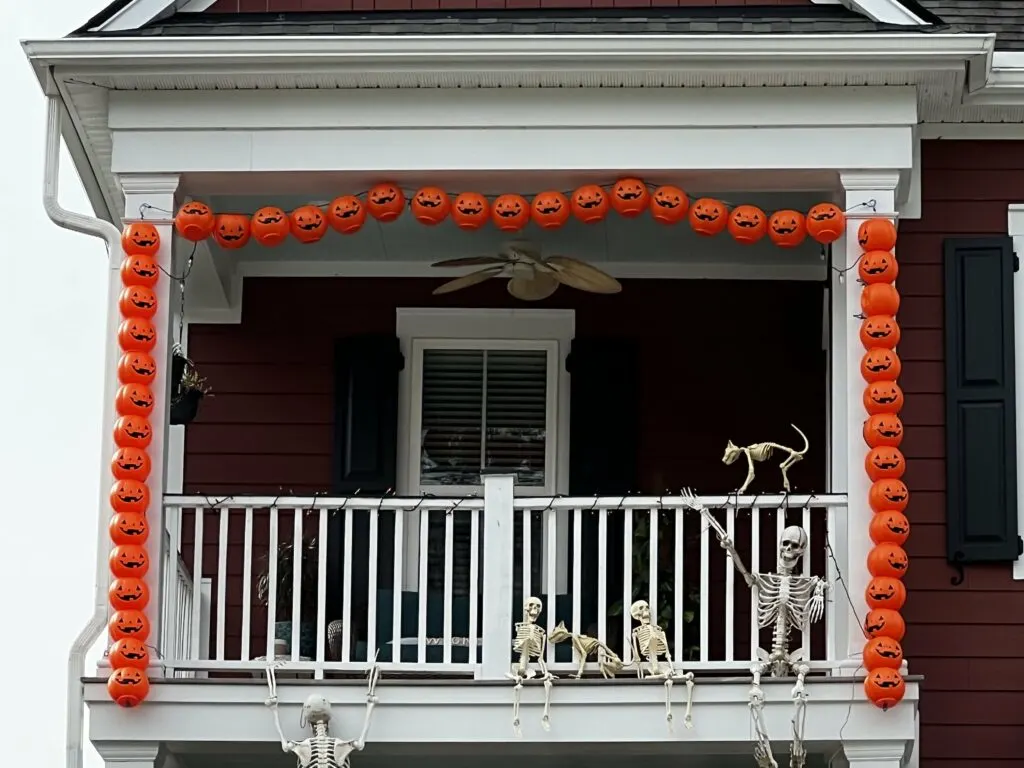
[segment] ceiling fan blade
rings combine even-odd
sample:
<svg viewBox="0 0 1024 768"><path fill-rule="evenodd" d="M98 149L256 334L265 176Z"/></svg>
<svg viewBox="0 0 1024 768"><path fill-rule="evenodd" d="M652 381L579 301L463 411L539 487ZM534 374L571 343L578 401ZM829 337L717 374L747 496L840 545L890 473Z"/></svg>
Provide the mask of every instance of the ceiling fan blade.
<svg viewBox="0 0 1024 768"><path fill-rule="evenodd" d="M548 265L554 267L554 276L558 281L576 289L599 294L613 294L621 292L622 286L617 280L594 266L572 258L563 256L551 256L545 261Z"/></svg>
<svg viewBox="0 0 1024 768"><path fill-rule="evenodd" d="M499 264L504 264L506 259L494 256L477 256L473 257L463 257L444 260L431 264L431 267L451 267L474 266L481 266Z"/></svg>
<svg viewBox="0 0 1024 768"><path fill-rule="evenodd" d="M432 292L435 295L447 294L476 284L481 283L490 278L498 275L504 268L504 266L491 267L456 278L441 285Z"/></svg>
<svg viewBox="0 0 1024 768"><path fill-rule="evenodd" d="M548 298L557 290L559 283L551 273L535 272L533 277L513 277L508 281L507 288L509 294L522 301L538 301Z"/></svg>

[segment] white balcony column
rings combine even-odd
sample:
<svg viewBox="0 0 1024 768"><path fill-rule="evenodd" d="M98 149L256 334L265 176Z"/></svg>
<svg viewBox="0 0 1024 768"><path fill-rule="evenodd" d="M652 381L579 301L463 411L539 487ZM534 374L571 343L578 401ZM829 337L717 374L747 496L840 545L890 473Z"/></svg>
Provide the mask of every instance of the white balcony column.
<svg viewBox="0 0 1024 768"><path fill-rule="evenodd" d="M513 617L512 594L513 581L514 513L514 476L510 474L484 475L483 550L483 593L482 632L482 660L477 675L478 679L503 680L510 669Z"/></svg>
<svg viewBox="0 0 1024 768"><path fill-rule="evenodd" d="M869 481L864 469L864 457L867 450L862 437L862 425L867 416L863 403L865 384L859 372L861 360L865 351L860 341L860 300L861 290L856 265L862 252L857 240L857 229L866 218L894 214L899 174L896 170L840 174L843 193L840 203L847 212L847 233L832 246L831 292L833 297L831 333L832 364L830 474L831 492L849 494L845 522L837 515L834 545L844 581L856 610L856 616L850 616L845 595L836 594L836 655L850 673L856 673L865 640L860 626L866 611L862 596L869 580L865 559L873 545L867 532L872 511L868 503Z"/></svg>
<svg viewBox="0 0 1024 768"><path fill-rule="evenodd" d="M153 289L157 299L157 310L153 320L157 333L157 343L151 354L158 365L153 390L155 402L150 418L153 434L148 451L153 466L147 482L151 498L148 513L150 535L147 545L151 563L147 577L151 598L147 613L152 629L148 644L161 652L154 656L150 677L159 675L159 657L165 656L165 645L160 628L166 553L164 510L162 501L167 481L170 382L169 375L180 292L180 287L169 275L181 275L184 259L175 257L175 250L183 250L174 242L173 213L176 209L176 195L180 178L176 175L147 175L125 174L118 179L125 195L125 223L142 218L153 221L160 234L160 246L156 259L163 271Z"/></svg>
<svg viewBox="0 0 1024 768"><path fill-rule="evenodd" d="M161 753L160 744L153 742L94 742L95 747L103 760L106 768L177 768L178 764L168 753Z"/></svg>
<svg viewBox="0 0 1024 768"><path fill-rule="evenodd" d="M871 741L847 743L843 743L843 752L850 768L901 768L907 749L907 742L900 740L893 740L889 741Z"/></svg>

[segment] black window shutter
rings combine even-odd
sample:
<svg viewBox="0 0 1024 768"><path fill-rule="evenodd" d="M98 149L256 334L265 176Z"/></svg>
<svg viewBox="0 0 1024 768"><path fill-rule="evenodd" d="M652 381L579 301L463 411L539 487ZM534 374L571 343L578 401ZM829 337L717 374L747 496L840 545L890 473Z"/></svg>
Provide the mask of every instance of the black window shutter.
<svg viewBox="0 0 1024 768"><path fill-rule="evenodd" d="M380 497L393 490L396 484L398 424L398 377L404 363L398 338L390 335L361 335L341 339L336 342L334 364L334 435L332 491L334 495ZM330 517L328 529L329 553L327 580L328 620L342 617L341 593L344 557L354 557L352 570L355 626L363 626L367 615L369 528L366 516L356 512L350 544L344 541L343 517L339 513ZM383 514L380 520L379 541L386 543L378 548L378 588L388 588L391 584L393 569L393 519Z"/></svg>
<svg viewBox="0 0 1024 768"><path fill-rule="evenodd" d="M1015 560L1020 551L1017 529L1013 278L1016 263L1011 239L1005 236L979 239L953 238L944 241L945 282L947 526L947 557L951 562L970 563Z"/></svg>

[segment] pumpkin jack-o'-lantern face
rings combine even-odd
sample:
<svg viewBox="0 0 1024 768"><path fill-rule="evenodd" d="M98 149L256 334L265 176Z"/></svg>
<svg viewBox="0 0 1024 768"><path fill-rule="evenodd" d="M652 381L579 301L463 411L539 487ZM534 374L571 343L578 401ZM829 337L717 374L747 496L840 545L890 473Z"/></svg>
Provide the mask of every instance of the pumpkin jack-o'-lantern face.
<svg viewBox="0 0 1024 768"><path fill-rule="evenodd" d="M129 352L137 351L147 352L155 346L157 337L157 332L151 321L144 317L128 317L121 322L118 331L118 341L122 350Z"/></svg>
<svg viewBox="0 0 1024 768"><path fill-rule="evenodd" d="M883 380L870 383L864 391L863 400L865 410L871 415L886 413L898 414L902 409L904 402L903 392L895 381Z"/></svg>
<svg viewBox="0 0 1024 768"><path fill-rule="evenodd" d="M862 431L865 443L871 448L877 448L885 446L896 448L901 444L903 437L903 426L899 417L894 413L883 412L870 416L864 423Z"/></svg>
<svg viewBox="0 0 1024 768"><path fill-rule="evenodd" d="M399 218L405 206L405 197L398 185L388 182L376 185L368 191L366 206L371 216L382 222L389 222Z"/></svg>
<svg viewBox="0 0 1024 768"><path fill-rule="evenodd" d="M905 458L897 447L882 446L870 449L865 458L865 470L872 482L883 479L893 479L902 477L906 469Z"/></svg>
<svg viewBox="0 0 1024 768"><path fill-rule="evenodd" d="M865 693L869 700L882 710L886 711L897 704L904 698L906 690L906 684L898 670L890 667L879 667L870 670L864 682Z"/></svg>
<svg viewBox="0 0 1024 768"><path fill-rule="evenodd" d="M122 232L121 242L123 250L130 256L154 256L160 248L160 236L156 226L147 222L133 222L125 226Z"/></svg>
<svg viewBox="0 0 1024 768"><path fill-rule="evenodd" d="M139 384L148 385L156 375L156 364L154 360L147 352L128 352L119 359L118 372L119 380L124 384Z"/></svg>
<svg viewBox="0 0 1024 768"><path fill-rule="evenodd" d="M266 206L256 211L251 220L251 233L262 246L274 247L284 242L288 235L291 227L288 215L281 208L274 206Z"/></svg>
<svg viewBox="0 0 1024 768"><path fill-rule="evenodd" d="M215 241L222 249L236 249L241 248L249 241L251 234L251 222L250 217L240 214L222 214L215 217L213 233Z"/></svg>
<svg viewBox="0 0 1024 768"><path fill-rule="evenodd" d="M860 224L857 235L858 243L864 251L890 251L895 247L897 234L895 226L890 220L882 218L872 218L864 221Z"/></svg>
<svg viewBox="0 0 1024 768"><path fill-rule="evenodd" d="M478 229L486 223L490 215L490 208L488 200L483 194L475 192L463 192L456 197L453 206L451 215L457 226L461 229L469 231Z"/></svg>
<svg viewBox="0 0 1024 768"><path fill-rule="evenodd" d="M880 637L887 637L898 642L902 639L905 633L905 623L900 614L892 609L880 608L870 610L865 617L864 627L866 632L871 638Z"/></svg>
<svg viewBox="0 0 1024 768"><path fill-rule="evenodd" d="M115 611L111 619L109 625L111 639L116 640L128 637L133 637L141 641L145 640L149 633L149 622L145 615L142 611L134 609Z"/></svg>
<svg viewBox="0 0 1024 768"><path fill-rule="evenodd" d="M769 237L775 245L786 248L799 246L805 239L807 233L805 219L802 213L794 210L782 210L774 213L769 217L768 226Z"/></svg>
<svg viewBox="0 0 1024 768"><path fill-rule="evenodd" d="M144 547L139 544L122 544L114 547L110 556L110 568L113 575L118 578L143 578L149 570L149 559Z"/></svg>
<svg viewBox="0 0 1024 768"><path fill-rule="evenodd" d="M865 668L872 670L882 668L899 669L903 660L903 651L898 641L884 636L871 639L864 645L863 658Z"/></svg>
<svg viewBox="0 0 1024 768"><path fill-rule="evenodd" d="M902 579L909 567L909 560L906 552L901 546L890 542L877 544L870 552L867 559L869 571L872 576L881 576Z"/></svg>
<svg viewBox="0 0 1024 768"><path fill-rule="evenodd" d="M175 228L182 237L193 242L201 241L209 237L213 230L215 223L215 218L213 212L206 204L199 201L190 201L181 206L174 220Z"/></svg>
<svg viewBox="0 0 1024 768"><path fill-rule="evenodd" d="M120 417L115 423L114 434L115 444L119 447L130 447L144 449L148 446L152 438L152 429L150 423L145 417L133 415Z"/></svg>
<svg viewBox="0 0 1024 768"><path fill-rule="evenodd" d="M909 500L909 491L904 483L898 479L888 479L874 482L869 490L869 504L875 513L892 509L902 512L906 510Z"/></svg>
<svg viewBox="0 0 1024 768"><path fill-rule="evenodd" d="M322 211L317 205L305 205L294 210L289 217L289 226L292 234L300 243L309 244L319 241L327 231L327 223Z"/></svg>
<svg viewBox="0 0 1024 768"><path fill-rule="evenodd" d="M860 331L860 339L864 347L868 349L875 348L882 348L893 349L898 346L901 338L901 331L896 318L890 315L873 315L867 317L862 321Z"/></svg>
<svg viewBox="0 0 1024 768"><path fill-rule="evenodd" d="M816 241L823 244L832 243L842 235L846 226L846 218L844 213L837 205L830 203L819 203L809 210L806 219L806 227L809 235Z"/></svg>
<svg viewBox="0 0 1024 768"><path fill-rule="evenodd" d="M649 200L649 193L645 183L641 180L636 178L624 178L617 181L611 189L611 205L617 213L627 218L632 218L640 215L647 209Z"/></svg>
<svg viewBox="0 0 1024 768"><path fill-rule="evenodd" d="M149 318L155 314L157 307L157 299L153 290L147 286L139 285L129 285L123 289L119 297L119 309L122 315L126 317L134 316L138 317Z"/></svg>
<svg viewBox="0 0 1024 768"><path fill-rule="evenodd" d="M571 206L573 215L584 223L595 223L602 220L606 217L609 205L608 197L603 189L594 183L578 187L571 196Z"/></svg>
<svg viewBox="0 0 1024 768"><path fill-rule="evenodd" d="M111 506L116 512L132 512L145 513L149 505L150 496L148 487L140 481L129 479L125 480L117 480L113 486L109 494Z"/></svg>
<svg viewBox="0 0 1024 768"><path fill-rule="evenodd" d="M898 263L894 255L887 251L875 250L865 252L861 257L858 263L858 275L861 281L866 284L885 283L892 283L897 279L899 271Z"/></svg>
<svg viewBox="0 0 1024 768"><path fill-rule="evenodd" d="M133 447L125 447L117 450L111 462L112 473L117 480L131 480L143 482L147 479L151 470L151 463L147 454L141 449Z"/></svg>
<svg viewBox="0 0 1024 768"><path fill-rule="evenodd" d="M444 220L450 212L451 202L449 195L442 189L437 187L423 187L416 192L412 199L410 208L415 218L421 223L428 226L435 226Z"/></svg>
<svg viewBox="0 0 1024 768"><path fill-rule="evenodd" d="M150 657L145 644L133 636L116 641L111 647L108 655L111 666L116 669L129 668L140 670L145 670L148 666Z"/></svg>
<svg viewBox="0 0 1024 768"><path fill-rule="evenodd" d="M148 524L144 513L136 512L118 512L113 515L108 527L111 540L117 545L143 545L148 538L149 531Z"/></svg>
<svg viewBox="0 0 1024 768"><path fill-rule="evenodd" d="M547 191L536 195L531 203L531 217L535 224L544 229L555 229L561 227L568 220L570 213L570 202L564 194L558 191Z"/></svg>
<svg viewBox="0 0 1024 768"><path fill-rule="evenodd" d="M120 579L115 579L110 585L108 592L109 601L114 610L143 610L148 603L149 597L148 588L143 580L132 577Z"/></svg>
<svg viewBox="0 0 1024 768"><path fill-rule="evenodd" d="M907 593L902 581L891 577L874 577L869 581L865 591L865 598L869 608L886 608L897 611L901 609L905 602Z"/></svg>
<svg viewBox="0 0 1024 768"><path fill-rule="evenodd" d="M905 543L910 534L910 522L904 513L894 510L886 510L874 514L869 525L869 535L875 544L893 544L901 546Z"/></svg>
<svg viewBox="0 0 1024 768"><path fill-rule="evenodd" d="M687 214L689 206L689 200L684 191L676 186L667 185L656 188L651 195L649 207L653 218L661 224L669 225L677 223Z"/></svg>
<svg viewBox="0 0 1024 768"><path fill-rule="evenodd" d="M498 197L494 202L491 212L492 221L499 230L509 232L520 230L528 221L530 214L530 208L525 198L517 194L505 194Z"/></svg>
<svg viewBox="0 0 1024 768"><path fill-rule="evenodd" d="M115 669L108 679L107 686L108 694L118 706L125 708L133 708L139 706L146 698L150 689L149 681L142 669L132 666L122 666Z"/></svg>
<svg viewBox="0 0 1024 768"><path fill-rule="evenodd" d="M883 379L889 379L894 380L900 377L902 370L901 361L894 349L883 347L871 347L864 355L861 362L861 375L867 383Z"/></svg>
<svg viewBox="0 0 1024 768"><path fill-rule="evenodd" d="M699 198L689 209L689 222L694 232L704 236L713 236L718 234L726 228L728 221L728 209L722 201L710 198Z"/></svg>
<svg viewBox="0 0 1024 768"><path fill-rule="evenodd" d="M346 195L333 199L327 208L326 218L330 227L342 234L352 234L360 230L364 224L367 216L367 211L361 200L353 195Z"/></svg>
<svg viewBox="0 0 1024 768"><path fill-rule="evenodd" d="M736 242L749 245L761 240L767 232L767 219L765 213L760 208L750 205L740 205L733 210L729 217L728 230Z"/></svg>
<svg viewBox="0 0 1024 768"><path fill-rule="evenodd" d="M120 275L125 286L141 286L152 287L158 282L160 271L158 265L150 256L143 254L131 254L124 259L121 266Z"/></svg>

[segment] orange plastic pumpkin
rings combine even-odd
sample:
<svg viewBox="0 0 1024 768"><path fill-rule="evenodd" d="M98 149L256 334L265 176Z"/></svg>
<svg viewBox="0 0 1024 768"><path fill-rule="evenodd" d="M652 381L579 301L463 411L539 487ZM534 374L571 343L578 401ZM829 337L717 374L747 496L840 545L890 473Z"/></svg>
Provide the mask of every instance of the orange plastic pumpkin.
<svg viewBox="0 0 1024 768"><path fill-rule="evenodd" d="M833 203L819 203L809 210L806 219L806 225L807 233L816 241L822 244L828 244L834 242L844 233L846 226L845 212Z"/></svg>
<svg viewBox="0 0 1024 768"><path fill-rule="evenodd" d="M145 513L149 507L150 499L149 490L145 483L135 480L117 480L112 487L109 496L111 506L115 512L132 512Z"/></svg>
<svg viewBox="0 0 1024 768"><path fill-rule="evenodd" d="M141 449L132 447L125 447L117 450L111 462L112 475L119 480L130 480L145 482L151 472L151 463L147 453Z"/></svg>
<svg viewBox="0 0 1024 768"><path fill-rule="evenodd" d="M251 232L253 237L262 245L269 247L274 247L283 243L290 233L290 224L288 216L280 207L268 206L256 211L251 220Z"/></svg>
<svg viewBox="0 0 1024 768"><path fill-rule="evenodd" d="M902 477L906 470L906 464L904 456L898 448L889 446L870 448L865 458L865 470L872 482L884 479L897 479Z"/></svg>
<svg viewBox="0 0 1024 768"><path fill-rule="evenodd" d="M872 576L881 576L899 579L903 578L909 566L909 560L906 552L901 546L891 543L877 544L869 553L867 558L868 570Z"/></svg>
<svg viewBox="0 0 1024 768"><path fill-rule="evenodd" d="M156 372L156 362L149 354L142 352L128 352L120 358L117 370L119 379L122 384L138 384L149 385L154 379Z"/></svg>
<svg viewBox="0 0 1024 768"><path fill-rule="evenodd" d="M901 444L903 437L903 426L899 416L893 413L879 413L871 416L864 422L862 433L866 444L871 448L876 448L884 446L897 447Z"/></svg>
<svg viewBox="0 0 1024 768"><path fill-rule="evenodd" d="M346 195L333 199L328 206L326 216L328 224L335 230L342 234L353 234L361 229L367 219L367 212L366 208L360 199L353 195Z"/></svg>
<svg viewBox="0 0 1024 768"><path fill-rule="evenodd" d="M144 643L135 638L129 637L116 641L111 647L108 654L108 661L113 669L133 668L142 671L148 667L150 659L148 649Z"/></svg>
<svg viewBox="0 0 1024 768"><path fill-rule="evenodd" d="M738 205L731 213L728 220L728 230L733 239L742 244L748 245L755 243L763 238L767 232L767 217L764 211L754 205Z"/></svg>
<svg viewBox="0 0 1024 768"><path fill-rule="evenodd" d="M306 244L314 243L323 238L327 231L327 222L322 210L317 205L306 205L295 209L289 216L289 227L292 234L299 242Z"/></svg>
<svg viewBox="0 0 1024 768"><path fill-rule="evenodd" d="M174 221L175 229L184 239L194 242L198 242L204 240L210 236L214 229L215 223L215 217L209 206L199 201L191 201L183 204L176 215Z"/></svg>
<svg viewBox="0 0 1024 768"><path fill-rule="evenodd" d="M156 261L148 255L142 254L128 255L122 262L120 272L122 283L126 286L142 286L151 287L155 285L159 279L160 271Z"/></svg>
<svg viewBox="0 0 1024 768"><path fill-rule="evenodd" d="M872 540L876 544L890 543L902 546L910 536L910 522L904 513L894 510L888 510L874 514L869 525L869 534Z"/></svg>
<svg viewBox="0 0 1024 768"><path fill-rule="evenodd" d="M574 191L570 199L572 214L583 223L595 223L605 219L609 209L609 200L604 190L596 184L582 185Z"/></svg>
<svg viewBox="0 0 1024 768"><path fill-rule="evenodd" d="M109 560L111 573L117 578L144 578L149 568L149 557L144 547L139 544L119 544L112 549Z"/></svg>
<svg viewBox="0 0 1024 768"><path fill-rule="evenodd" d="M904 394L896 382L888 380L881 380L868 385L864 391L863 400L865 410L871 415L886 413L898 414L902 410L904 403Z"/></svg>
<svg viewBox="0 0 1024 768"><path fill-rule="evenodd" d="M903 653L900 643L888 637L879 637L867 640L862 655L863 665L867 670L883 669L887 668L897 670L903 665ZM901 582L892 582L901 586Z"/></svg>
<svg viewBox="0 0 1024 768"><path fill-rule="evenodd" d="M530 219L530 204L519 194L505 194L500 196L495 200L491 210L491 217L493 222L498 229L505 232L514 232L523 228Z"/></svg>
<svg viewBox="0 0 1024 768"><path fill-rule="evenodd" d="M906 683L898 671L888 667L879 667L869 671L868 675L865 679L864 686L866 696L877 707L885 711L895 706L904 698L906 690Z"/></svg>
<svg viewBox="0 0 1024 768"><path fill-rule="evenodd" d="M860 339L863 346L867 349L878 347L892 349L898 346L901 336L900 328L896 318L890 315L872 315L862 321L860 331Z"/></svg>
<svg viewBox="0 0 1024 768"><path fill-rule="evenodd" d="M558 191L547 191L536 195L531 202L531 218L536 225L544 229L556 229L561 227L568 221L571 212L570 208L571 204L567 196Z"/></svg>
<svg viewBox="0 0 1024 768"><path fill-rule="evenodd" d="M444 190L437 187L423 187L413 195L410 206L411 211L416 219L422 224L429 226L437 225L448 216L451 205L451 201L448 195Z"/></svg>
<svg viewBox="0 0 1024 768"><path fill-rule="evenodd" d="M869 382L885 379L895 380L899 378L902 372L901 360L895 350L882 347L872 347L866 351L862 359L860 368L861 374L865 381Z"/></svg>
<svg viewBox="0 0 1024 768"><path fill-rule="evenodd" d="M908 506L909 498L909 492L902 480L894 479L886 479L874 483L870 486L868 497L869 505L873 511L877 513L891 509L904 512Z"/></svg>
<svg viewBox="0 0 1024 768"><path fill-rule="evenodd" d="M108 623L109 634L112 640L118 640L129 636L144 642L148 638L150 631L150 621L142 611L130 609L114 612Z"/></svg>
<svg viewBox="0 0 1024 768"><path fill-rule="evenodd" d="M768 224L768 235L772 242L779 247L789 248L799 246L807 237L806 221L804 215L798 211L792 210L781 210L771 214Z"/></svg>
<svg viewBox="0 0 1024 768"><path fill-rule="evenodd" d="M115 610L144 610L149 601L149 589L143 580L134 577L114 579L111 583L108 590L108 596L110 604Z"/></svg>
<svg viewBox="0 0 1024 768"><path fill-rule="evenodd" d="M213 232L214 240L221 248L231 250L241 248L247 244L251 235L251 222L250 217L242 214L220 214L215 217Z"/></svg>
<svg viewBox="0 0 1024 768"><path fill-rule="evenodd" d="M141 546L147 541L149 533L148 521L143 513L115 513L112 517L108 527L110 536L115 545ZM127 576L141 576L142 574L133 573L131 569L126 567Z"/></svg>
<svg viewBox="0 0 1024 768"><path fill-rule="evenodd" d="M108 694L117 705L126 708L132 708L140 705L148 696L150 689L150 684L145 672L135 667L121 667L114 670L108 679L107 688Z"/></svg>
<svg viewBox="0 0 1024 768"><path fill-rule="evenodd" d="M865 599L869 609L882 608L899 611L905 603L908 591L902 581L889 577L874 577L869 581L865 591Z"/></svg>
<svg viewBox="0 0 1024 768"><path fill-rule="evenodd" d="M158 252L160 245L160 234L155 226L147 222L133 222L124 226L121 237L121 245L127 256L153 256Z"/></svg>
<svg viewBox="0 0 1024 768"><path fill-rule="evenodd" d="M729 211L726 205L720 200L709 198L700 198L689 208L688 219L693 231L702 236L715 236L727 228Z"/></svg>
<svg viewBox="0 0 1024 768"><path fill-rule="evenodd" d="M127 317L119 325L117 337L119 345L123 351L128 352L139 351L148 352L155 346L157 339L157 332L155 327L149 319L144 317Z"/></svg>
<svg viewBox="0 0 1024 768"><path fill-rule="evenodd" d="M119 310L124 317L137 317L150 318L155 314L157 307L157 297L151 288L141 285L128 285L121 291L118 302Z"/></svg>
<svg viewBox="0 0 1024 768"><path fill-rule="evenodd" d="M140 416L131 415L119 417L115 423L114 434L115 444L120 447L148 448L152 438L152 428L147 418Z"/></svg>
<svg viewBox="0 0 1024 768"><path fill-rule="evenodd" d="M864 315L896 315L900 306L900 294L894 285L890 283L872 283L864 286L861 293L861 307Z"/></svg>
<svg viewBox="0 0 1024 768"><path fill-rule="evenodd" d="M895 246L897 239L897 232L895 226L888 218L871 218L862 222L858 229L857 237L860 247L865 251L891 251Z"/></svg>
<svg viewBox="0 0 1024 768"><path fill-rule="evenodd" d="M661 224L668 225L676 224L686 216L689 206L689 199L683 190L678 187L670 185L657 187L650 196L649 208L653 219Z"/></svg>
<svg viewBox="0 0 1024 768"><path fill-rule="evenodd" d="M470 231L478 229L484 225L490 218L490 203L483 194L475 192L463 192L456 197L452 207L451 215L453 220L460 229Z"/></svg>
<svg viewBox="0 0 1024 768"><path fill-rule="evenodd" d="M880 608L870 610L865 617L864 628L870 638L887 637L898 642L902 640L906 631L905 622L899 612L891 609Z"/></svg>
<svg viewBox="0 0 1024 768"><path fill-rule="evenodd" d="M388 182L375 185L367 194L366 206L369 214L379 221L384 222L392 222L400 216L405 206L405 199L402 190L396 184Z"/></svg>
<svg viewBox="0 0 1024 768"><path fill-rule="evenodd" d="M635 178L623 178L615 182L611 189L610 200L611 207L620 215L627 218L633 218L639 216L648 208L649 200L649 193L646 185L642 180Z"/></svg>
<svg viewBox="0 0 1024 768"><path fill-rule="evenodd" d="M891 283L897 279L899 271L898 263L894 255L888 251L878 250L864 252L858 262L858 277L864 284Z"/></svg>

